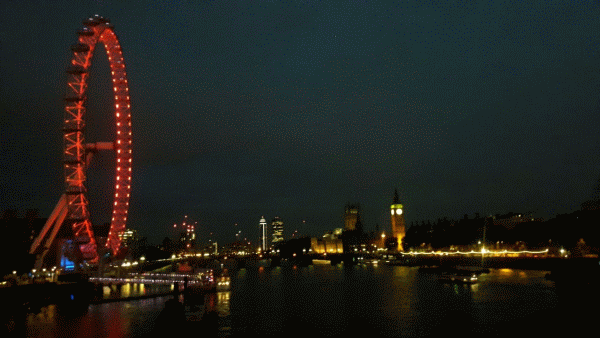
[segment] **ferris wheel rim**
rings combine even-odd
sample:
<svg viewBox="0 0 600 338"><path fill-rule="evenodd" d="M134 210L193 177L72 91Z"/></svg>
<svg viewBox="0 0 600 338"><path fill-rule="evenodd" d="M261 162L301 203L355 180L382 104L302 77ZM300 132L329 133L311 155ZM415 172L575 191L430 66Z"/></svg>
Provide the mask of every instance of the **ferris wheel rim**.
<svg viewBox="0 0 600 338"><path fill-rule="evenodd" d="M110 231L105 245L113 254L117 254L121 247L119 235L126 227L131 185L131 107L126 69L120 43L109 20L96 16L83 21L84 27L78 31L78 42L71 47L73 54L70 65L67 69L69 76L65 108L65 118L63 130L64 144L65 194L68 199L68 217L72 222L73 234L86 261L96 262L98 258L96 241L94 237L88 208L86 171L89 159L89 153L100 150L114 150L116 154L116 163L114 191ZM113 93L113 114L117 132L114 141L110 142L85 143L85 115L87 111L87 89L92 59L96 46L101 43L105 47L110 67Z"/></svg>

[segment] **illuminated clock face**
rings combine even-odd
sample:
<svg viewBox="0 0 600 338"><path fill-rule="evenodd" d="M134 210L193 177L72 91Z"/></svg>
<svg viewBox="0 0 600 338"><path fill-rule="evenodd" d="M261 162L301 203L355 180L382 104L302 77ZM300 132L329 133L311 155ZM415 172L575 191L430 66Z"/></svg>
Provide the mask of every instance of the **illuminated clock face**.
<svg viewBox="0 0 600 338"><path fill-rule="evenodd" d="M403 209L396 209L396 215L401 215L403 211L401 210Z"/></svg>
<svg viewBox="0 0 600 338"><path fill-rule="evenodd" d="M394 215L395 212L394 209L391 209L391 215Z"/></svg>

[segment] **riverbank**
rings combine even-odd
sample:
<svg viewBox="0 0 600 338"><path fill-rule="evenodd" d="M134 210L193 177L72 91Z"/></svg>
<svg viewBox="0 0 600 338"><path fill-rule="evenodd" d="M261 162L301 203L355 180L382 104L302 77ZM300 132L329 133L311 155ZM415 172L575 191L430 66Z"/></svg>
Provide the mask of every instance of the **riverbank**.
<svg viewBox="0 0 600 338"><path fill-rule="evenodd" d="M402 265L409 266L457 266L489 268L503 269L501 268L529 270L549 271L571 269L582 269L586 270L598 269L599 265L597 258L574 258L538 257L484 257L482 259L481 255L457 256L434 255L430 256L421 255L417 256L401 255L398 260Z"/></svg>

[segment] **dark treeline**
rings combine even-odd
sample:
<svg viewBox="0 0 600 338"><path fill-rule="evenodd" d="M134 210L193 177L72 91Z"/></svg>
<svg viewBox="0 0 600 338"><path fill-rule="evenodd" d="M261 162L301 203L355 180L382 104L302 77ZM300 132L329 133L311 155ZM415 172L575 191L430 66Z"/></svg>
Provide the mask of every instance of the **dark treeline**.
<svg viewBox="0 0 600 338"><path fill-rule="evenodd" d="M33 267L34 257L28 254L31 244L45 223L45 219L39 218L39 212L35 209L29 209L22 215L16 210L12 209L8 209L3 211L0 221L0 241L1 239L0 250L0 276L15 270L23 270L22 266Z"/></svg>
<svg viewBox="0 0 600 338"><path fill-rule="evenodd" d="M433 250L454 248L461 250L479 250L483 244L491 250L496 249L518 250L531 249L544 249L548 248L552 251L557 251L563 248L577 254L597 254L600 247L600 210L580 210L569 214L559 215L549 220L537 219L528 214L516 214L498 215L491 217L481 217L477 214L470 218L467 214L461 220L452 220L445 218L434 221L428 221L414 222L408 227L404 241L405 249L420 250Z"/></svg>

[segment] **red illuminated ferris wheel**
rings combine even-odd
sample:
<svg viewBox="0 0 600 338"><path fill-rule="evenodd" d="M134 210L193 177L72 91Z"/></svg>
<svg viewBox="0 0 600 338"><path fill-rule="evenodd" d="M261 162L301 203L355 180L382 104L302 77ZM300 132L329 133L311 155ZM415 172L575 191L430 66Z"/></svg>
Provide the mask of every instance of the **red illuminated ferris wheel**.
<svg viewBox="0 0 600 338"><path fill-rule="evenodd" d="M120 44L113 27L107 19L97 15L83 21L84 27L78 31L78 42L71 47L73 54L67 73L69 78L67 90L63 133L64 137L64 155L65 191L40 234L33 243L30 252L37 253L36 267L41 267L43 260L62 224L66 224L72 228L74 242L78 247L85 261L95 264L98 260L97 244L93 234L88 207L86 179L86 170L94 153L100 150L111 150L116 152L116 165L115 188L111 224L106 246L113 255L117 254L121 245L119 234L125 230L130 196L132 155L130 100L125 66ZM116 123L116 137L115 141L90 143L85 142L87 91L90 67L95 48L100 42L104 45L110 65L114 100L114 115ZM46 238L51 227L53 232Z"/></svg>

